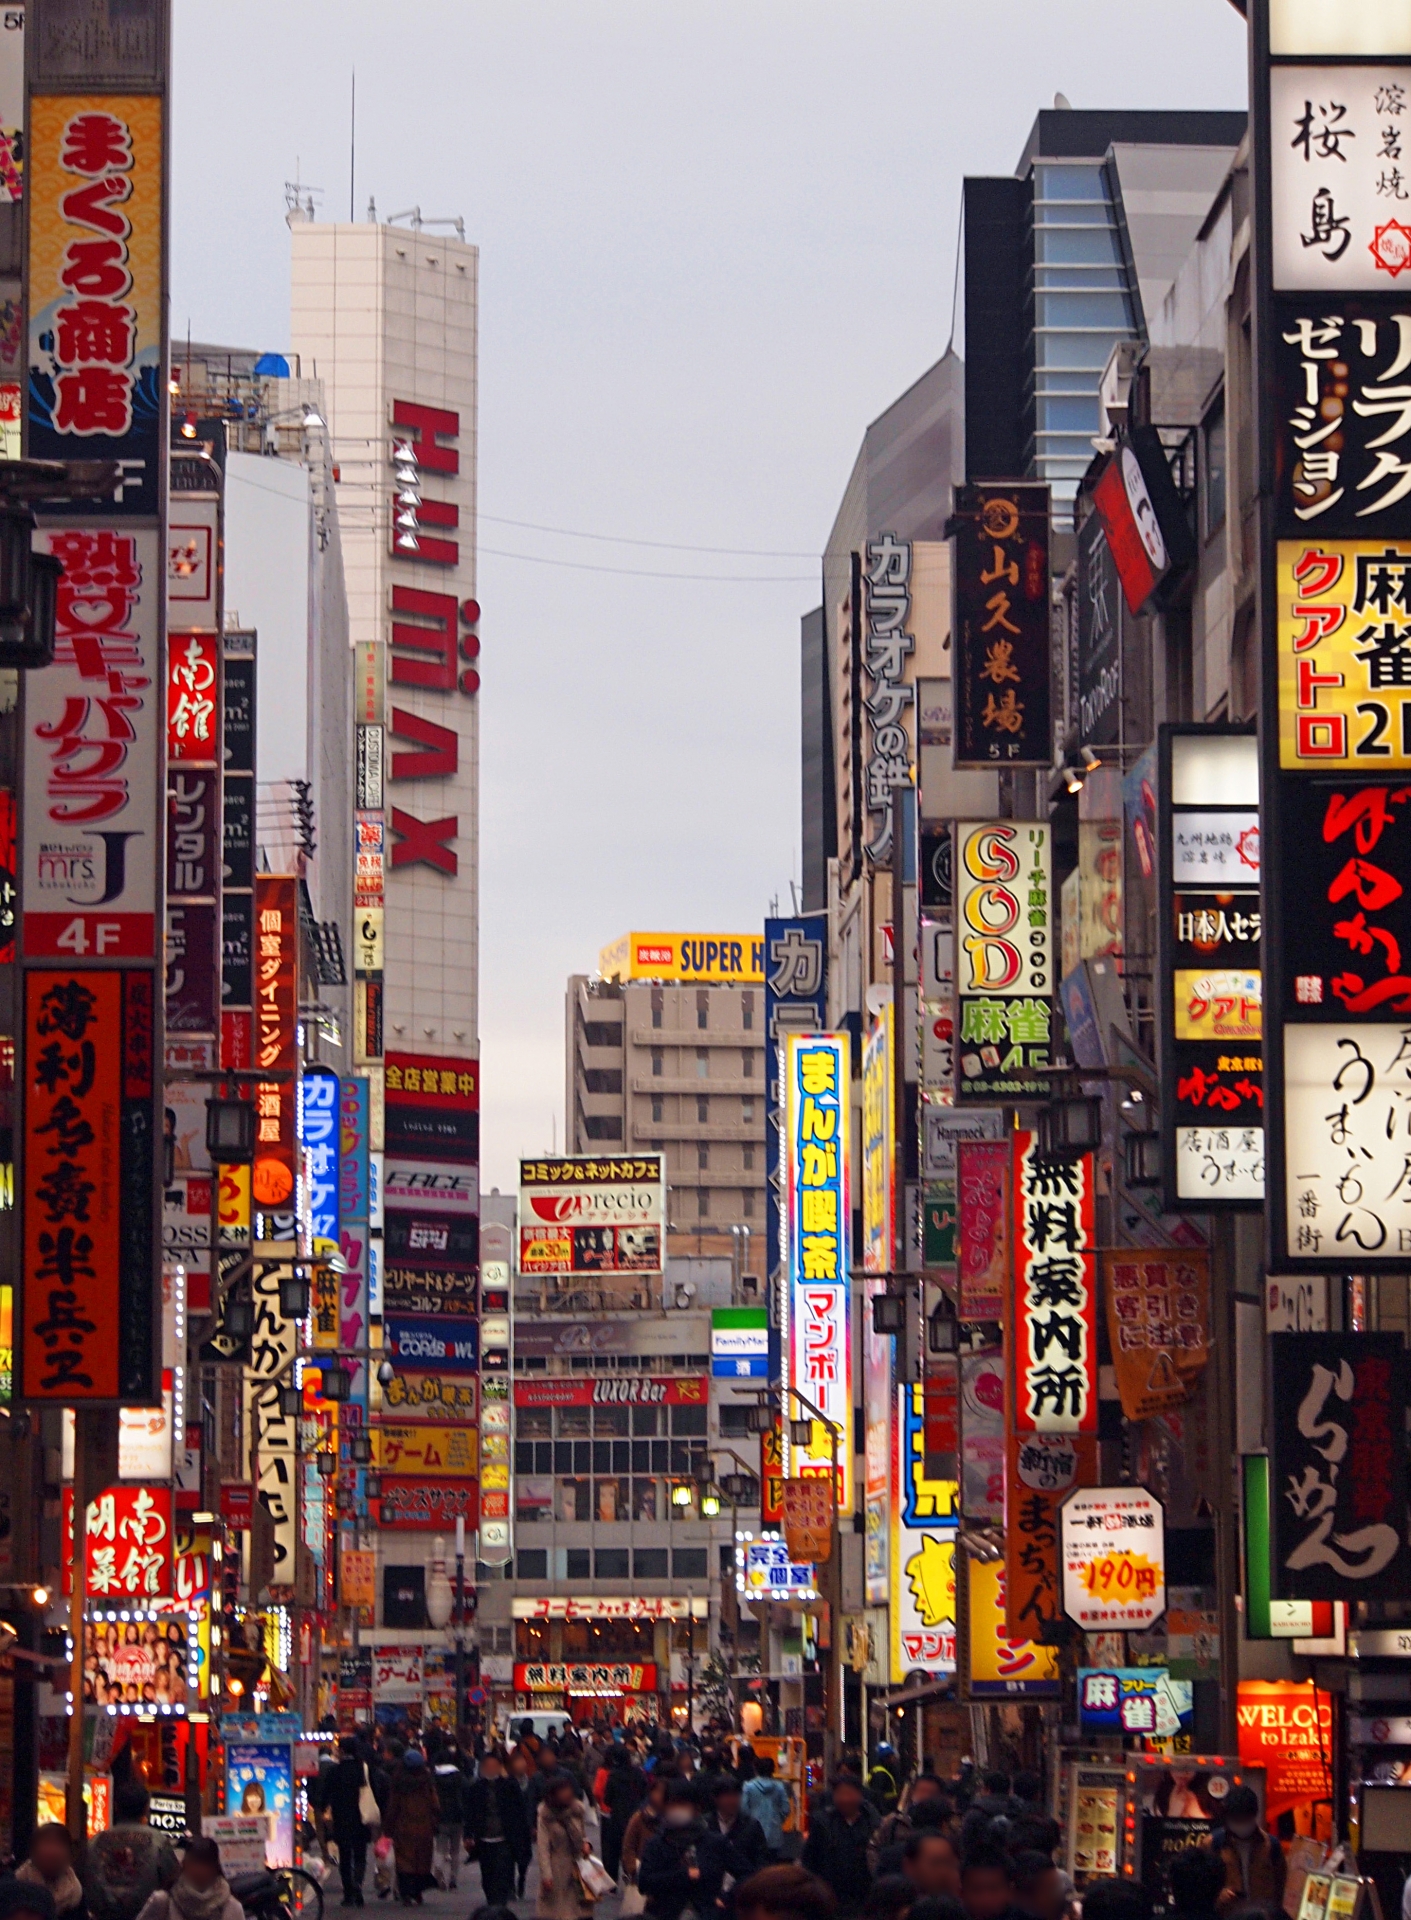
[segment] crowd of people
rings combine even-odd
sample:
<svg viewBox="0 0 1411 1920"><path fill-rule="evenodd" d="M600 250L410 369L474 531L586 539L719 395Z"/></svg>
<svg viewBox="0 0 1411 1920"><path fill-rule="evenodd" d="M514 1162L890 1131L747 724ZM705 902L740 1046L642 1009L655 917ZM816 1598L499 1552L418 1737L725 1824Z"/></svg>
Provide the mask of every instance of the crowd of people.
<svg viewBox="0 0 1411 1920"><path fill-rule="evenodd" d="M648 1920L1152 1920L1150 1895L1130 1879L1092 1880L1080 1896L1059 1861L1060 1825L1044 1811L1037 1775L969 1772L945 1781L925 1767L901 1789L886 1748L865 1781L860 1763L844 1759L829 1785L810 1796L806 1837L799 1842L790 1791L748 1742L564 1731L558 1739L539 1739L524 1721L511 1741L462 1743L433 1728L420 1744L346 1734L311 1788L311 1807L327 1855L337 1854L344 1905L363 1906L370 1858L375 1895L419 1906L432 1885L455 1890L468 1862L478 1865L482 1900L473 1920L515 1920L532 1862L538 1866L536 1920L584 1920L602 1897L620 1892L620 1915ZM27 1859L0 1886L0 1920L245 1920L213 1840L191 1839L180 1853L148 1824L149 1795L136 1776L114 1780L113 1824L76 1855L64 1826L40 1826ZM1284 1878L1283 1850L1262 1826L1252 1790L1233 1787L1209 1842L1170 1859L1168 1920L1281 1920Z"/></svg>

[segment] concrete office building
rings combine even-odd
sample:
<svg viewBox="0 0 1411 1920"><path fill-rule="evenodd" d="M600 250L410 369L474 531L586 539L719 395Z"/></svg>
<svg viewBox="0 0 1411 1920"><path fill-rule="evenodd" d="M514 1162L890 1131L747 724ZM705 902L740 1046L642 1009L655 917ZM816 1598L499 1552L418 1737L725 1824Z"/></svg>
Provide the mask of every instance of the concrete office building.
<svg viewBox="0 0 1411 1920"><path fill-rule="evenodd" d="M764 1083L763 986L570 976L566 996L565 1144L570 1152L659 1151L666 1155L669 1229L674 1233L733 1233L740 1247L740 1272L762 1273L763 1267L748 1255L751 1240L764 1231Z"/></svg>

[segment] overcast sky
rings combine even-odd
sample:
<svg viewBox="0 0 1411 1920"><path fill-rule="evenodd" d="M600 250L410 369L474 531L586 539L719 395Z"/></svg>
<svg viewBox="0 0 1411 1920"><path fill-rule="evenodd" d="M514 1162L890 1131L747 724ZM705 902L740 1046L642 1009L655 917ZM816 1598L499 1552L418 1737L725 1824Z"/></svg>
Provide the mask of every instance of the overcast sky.
<svg viewBox="0 0 1411 1920"><path fill-rule="evenodd" d="M480 253L481 769L483 1185L513 1186L517 1155L563 1144L563 982L627 929L750 929L799 876L798 617L817 601L818 558L865 426L943 352L950 336L961 176L1012 171L1034 116L1061 89L1075 107L1238 108L1246 104L1243 23L1221 0L601 0L176 0L173 334L275 350L289 340L285 181L321 186L320 218L349 217L349 74L357 67L356 209L461 216Z"/></svg>

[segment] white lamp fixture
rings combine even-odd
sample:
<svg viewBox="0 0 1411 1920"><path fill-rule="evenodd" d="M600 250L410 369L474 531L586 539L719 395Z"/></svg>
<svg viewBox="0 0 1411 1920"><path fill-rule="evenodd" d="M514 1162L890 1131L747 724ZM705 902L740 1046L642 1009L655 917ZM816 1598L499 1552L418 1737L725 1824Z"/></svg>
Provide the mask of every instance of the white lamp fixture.
<svg viewBox="0 0 1411 1920"><path fill-rule="evenodd" d="M428 1569L425 1598L427 1617L430 1625L438 1630L450 1623L453 1607L453 1590L446 1571L445 1544L444 1538L438 1535L433 1539L431 1560Z"/></svg>

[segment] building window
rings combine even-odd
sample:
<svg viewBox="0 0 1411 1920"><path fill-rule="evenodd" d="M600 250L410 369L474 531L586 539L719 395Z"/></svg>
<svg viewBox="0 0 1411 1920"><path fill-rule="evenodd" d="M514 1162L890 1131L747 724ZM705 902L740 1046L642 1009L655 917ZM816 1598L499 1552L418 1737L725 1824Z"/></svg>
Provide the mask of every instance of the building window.
<svg viewBox="0 0 1411 1920"><path fill-rule="evenodd" d="M753 1049L743 1049L742 1054L742 1065L743 1077L752 1078L754 1074L755 1056Z"/></svg>
<svg viewBox="0 0 1411 1920"><path fill-rule="evenodd" d="M697 1028L704 1031L708 1026L709 998L708 991L702 990L697 992Z"/></svg>
<svg viewBox="0 0 1411 1920"><path fill-rule="evenodd" d="M548 1549L519 1549L517 1557L517 1578L521 1581L544 1581L548 1579Z"/></svg>
<svg viewBox="0 0 1411 1920"><path fill-rule="evenodd" d="M743 1167L745 1171L752 1171L754 1167L754 1146L748 1144L743 1147Z"/></svg>
<svg viewBox="0 0 1411 1920"><path fill-rule="evenodd" d="M659 1048L653 1048L651 1055L653 1076L660 1077L664 1075L664 1051Z"/></svg>
<svg viewBox="0 0 1411 1920"><path fill-rule="evenodd" d="M591 1562L590 1551L585 1548L568 1548L565 1555L565 1568L566 1578L570 1580L588 1580L591 1576Z"/></svg>
<svg viewBox="0 0 1411 1920"><path fill-rule="evenodd" d="M625 1548L597 1548L594 1557L595 1562L594 1577L598 1580L608 1580L625 1579L629 1577L629 1551Z"/></svg>
<svg viewBox="0 0 1411 1920"><path fill-rule="evenodd" d="M741 1116L742 1124L752 1124L755 1116L754 1109L754 1101L745 1099L742 1103Z"/></svg>
<svg viewBox="0 0 1411 1920"><path fill-rule="evenodd" d="M697 1210L699 1219L705 1219L709 1217L709 1193L707 1189L699 1188L697 1194Z"/></svg>
<svg viewBox="0 0 1411 1920"><path fill-rule="evenodd" d="M749 1420L752 1408L746 1405L724 1403L719 1408L718 1413L721 1438L745 1436L750 1433Z"/></svg>
<svg viewBox="0 0 1411 1920"><path fill-rule="evenodd" d="M706 1049L697 1049L696 1056L696 1072L698 1078L709 1078L709 1055Z"/></svg>
<svg viewBox="0 0 1411 1920"><path fill-rule="evenodd" d="M753 993L748 991L743 993L741 997L742 1011L742 1025L744 1030L749 1031L753 1030L754 1022L755 998Z"/></svg>
<svg viewBox="0 0 1411 1920"><path fill-rule="evenodd" d="M584 1081L587 1092L598 1094L621 1094L623 1084L623 1077L620 1069L589 1068L584 1071Z"/></svg>
<svg viewBox="0 0 1411 1920"><path fill-rule="evenodd" d="M1207 416L1203 426L1205 535L1210 537L1223 525L1226 513L1227 464L1227 439L1225 405L1223 395Z"/></svg>
<svg viewBox="0 0 1411 1920"><path fill-rule="evenodd" d="M425 1567L412 1565L386 1565L383 1570L383 1602L382 1623L385 1627L419 1629L428 1625L425 1604Z"/></svg>
<svg viewBox="0 0 1411 1920"><path fill-rule="evenodd" d="M651 1117L654 1122L661 1122L664 1118L664 1100L662 1096L652 1096Z"/></svg>
<svg viewBox="0 0 1411 1920"><path fill-rule="evenodd" d="M633 1549L633 1577L640 1579L666 1579L668 1575L668 1554L665 1548L640 1549Z"/></svg>
<svg viewBox="0 0 1411 1920"><path fill-rule="evenodd" d="M663 1025L664 991L658 987L654 987L651 992L651 1024L654 1029L661 1029Z"/></svg>
<svg viewBox="0 0 1411 1920"><path fill-rule="evenodd" d="M708 1577L708 1550L703 1547L677 1548L672 1550L672 1575L674 1579L704 1579Z"/></svg>
<svg viewBox="0 0 1411 1920"><path fill-rule="evenodd" d="M697 1150L697 1162L698 1170L708 1170L710 1163L710 1152L708 1143L699 1143Z"/></svg>
<svg viewBox="0 0 1411 1920"><path fill-rule="evenodd" d="M584 1116L583 1124L585 1136L590 1140L621 1141L623 1134L621 1116L609 1115L605 1116Z"/></svg>
<svg viewBox="0 0 1411 1920"><path fill-rule="evenodd" d="M704 1406L676 1406L671 1408L671 1432L674 1437L692 1437L705 1438L707 1434L707 1421L708 1409Z"/></svg>
<svg viewBox="0 0 1411 1920"><path fill-rule="evenodd" d="M755 1207L755 1192L751 1189L747 1189L744 1194L743 1207L744 1216L748 1219L754 1217Z"/></svg>
<svg viewBox="0 0 1411 1920"><path fill-rule="evenodd" d="M708 1096L698 1096L696 1104L698 1124L707 1124L709 1116Z"/></svg>
<svg viewBox="0 0 1411 1920"><path fill-rule="evenodd" d="M622 1042L622 1029L620 1025L601 1022L586 1022L583 1029L585 1043L590 1047L597 1048L620 1047Z"/></svg>

